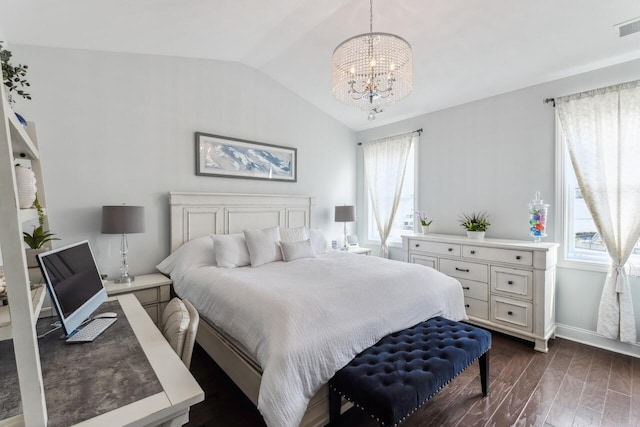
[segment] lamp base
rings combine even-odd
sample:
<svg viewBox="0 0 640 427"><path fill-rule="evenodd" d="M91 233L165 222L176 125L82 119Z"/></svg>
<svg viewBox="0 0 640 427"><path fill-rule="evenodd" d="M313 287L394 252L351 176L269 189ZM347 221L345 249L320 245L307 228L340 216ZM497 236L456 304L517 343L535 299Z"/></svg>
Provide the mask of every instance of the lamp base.
<svg viewBox="0 0 640 427"><path fill-rule="evenodd" d="M117 284L130 283L135 281L135 277L133 276L128 275L126 276L121 276L115 279L114 282L115 283Z"/></svg>

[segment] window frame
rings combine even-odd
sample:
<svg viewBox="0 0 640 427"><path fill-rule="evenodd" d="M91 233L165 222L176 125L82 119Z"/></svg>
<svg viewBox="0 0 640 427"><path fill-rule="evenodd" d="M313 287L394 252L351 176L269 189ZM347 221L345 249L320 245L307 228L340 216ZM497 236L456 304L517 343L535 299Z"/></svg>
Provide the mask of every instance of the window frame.
<svg viewBox="0 0 640 427"><path fill-rule="evenodd" d="M373 220L370 208L370 198L364 170L364 162L363 165L362 171L363 193L363 199L364 205L363 209L364 215L364 245L372 246L381 245L380 239L374 240L369 239L369 229L371 225L370 220ZM413 206L414 216L418 206L418 162L419 144L420 138L412 137L414 173L414 189ZM393 240L389 239L387 243L388 247L392 248L402 248L402 240ZM416 226L415 215L414 217L413 230L406 230L407 233L416 233Z"/></svg>
<svg viewBox="0 0 640 427"><path fill-rule="evenodd" d="M568 185L565 166L569 164L568 154L568 150L558 117L556 112L555 117L556 159L555 167L556 171L555 217L558 218L555 236L555 240L559 242L558 267L572 269L601 272L608 272L610 264L610 260L607 254L605 258L599 257L591 257L586 253L583 258L574 257L570 256L568 242L576 237L569 234L573 228L569 225L570 218L569 195ZM634 264L633 259L630 259L630 263Z"/></svg>

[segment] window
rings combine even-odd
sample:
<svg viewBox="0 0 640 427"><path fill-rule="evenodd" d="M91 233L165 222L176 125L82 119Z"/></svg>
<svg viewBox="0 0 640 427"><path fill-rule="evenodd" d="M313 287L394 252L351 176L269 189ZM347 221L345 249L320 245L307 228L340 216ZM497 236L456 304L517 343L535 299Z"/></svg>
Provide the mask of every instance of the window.
<svg viewBox="0 0 640 427"><path fill-rule="evenodd" d="M413 232L414 228L415 194L415 149L417 143L413 142L408 156L400 202L395 216L392 230L388 239L388 243L401 242L401 235ZM365 183L365 195L367 203L367 239L373 241L380 241L380 238L374 217L368 190Z"/></svg>
<svg viewBox="0 0 640 427"><path fill-rule="evenodd" d="M560 216L563 220L560 228L562 233L562 244L564 260L570 263L575 262L586 266L589 262L593 265L602 264L603 268L608 267L610 263L610 259L581 193L560 125L556 123L559 164L558 178L560 182L557 204L562 207L562 215ZM632 266L640 267L640 240L636 244L629 261ZM575 265L578 269L581 265Z"/></svg>

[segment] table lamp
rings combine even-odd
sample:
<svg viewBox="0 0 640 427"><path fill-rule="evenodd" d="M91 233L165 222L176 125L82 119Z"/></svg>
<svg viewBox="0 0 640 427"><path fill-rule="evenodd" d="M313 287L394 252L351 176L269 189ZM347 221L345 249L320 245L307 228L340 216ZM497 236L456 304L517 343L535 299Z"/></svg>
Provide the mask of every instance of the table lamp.
<svg viewBox="0 0 640 427"><path fill-rule="evenodd" d="M137 233L141 233L145 231L144 216L144 206L139 206L120 205L118 206L102 206L102 225L101 230L102 234L122 234L121 245L121 261L122 263L120 268L121 274L115 281L115 283L132 283L136 278L128 273L128 258L127 260L128 251L127 234Z"/></svg>
<svg viewBox="0 0 640 427"><path fill-rule="evenodd" d="M355 206L349 206L346 205L342 206L335 206L335 222L344 222L344 242L342 250L348 250L347 237L347 230L346 223L355 221Z"/></svg>

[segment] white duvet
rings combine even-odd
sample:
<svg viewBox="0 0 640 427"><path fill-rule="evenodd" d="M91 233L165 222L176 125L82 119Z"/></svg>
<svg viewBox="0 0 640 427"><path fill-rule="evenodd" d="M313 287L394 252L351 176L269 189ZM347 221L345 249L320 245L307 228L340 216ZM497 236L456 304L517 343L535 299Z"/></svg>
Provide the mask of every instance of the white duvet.
<svg viewBox="0 0 640 427"><path fill-rule="evenodd" d="M229 269L206 267L191 270L173 284L178 295L189 300L200 313L236 339L252 353L263 369L257 406L269 427L293 427L299 425L311 397L341 368L357 354L388 334L407 328L431 317L442 316L454 320L466 319L462 289L458 281L427 267L369 256L333 252L319 257L286 262L277 262L254 268L248 267Z"/></svg>

